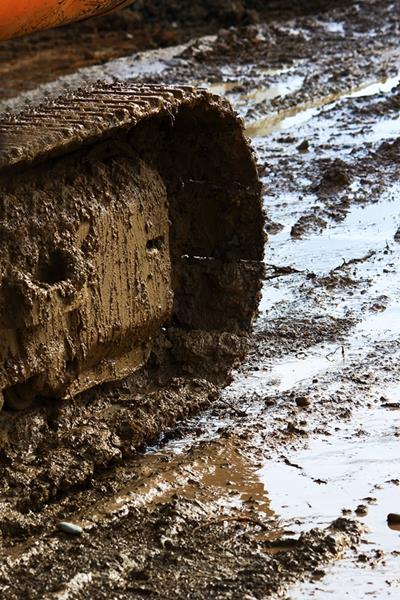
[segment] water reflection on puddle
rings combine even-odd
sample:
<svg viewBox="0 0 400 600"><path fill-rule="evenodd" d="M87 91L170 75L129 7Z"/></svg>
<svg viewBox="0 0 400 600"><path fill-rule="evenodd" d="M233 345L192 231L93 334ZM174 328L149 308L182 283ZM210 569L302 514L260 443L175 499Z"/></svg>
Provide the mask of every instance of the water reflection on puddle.
<svg viewBox="0 0 400 600"><path fill-rule="evenodd" d="M337 22L332 21L328 22L323 22L322 24L326 30L332 33L338 34L342 36L343 35L345 35L345 24L342 22Z"/></svg>
<svg viewBox="0 0 400 600"><path fill-rule="evenodd" d="M300 530L314 526L325 526L341 514L342 509L353 509L366 498L376 494L375 481L384 482L397 478L397 468L400 461L400 445L397 437L393 435L395 427L394 419L388 417L387 409L379 406L354 412L352 426L342 427L339 431L325 438L312 440L307 449L290 455L290 461L302 468L294 468L282 463L266 464L259 472L259 476L268 491L271 503L271 508L289 520L293 527ZM394 538L389 531L386 522L387 513L382 510L376 524L385 537L381 542L391 544ZM400 487L391 485L391 512L396 512L396 507L400 499ZM371 516L364 519L371 522Z"/></svg>
<svg viewBox="0 0 400 600"><path fill-rule="evenodd" d="M389 91L399 83L400 79L400 74L380 82L376 82L364 85L353 90L318 98L313 101L295 106L294 108L288 109L253 122L248 123L246 130L248 136L252 138L258 138L267 136L274 132L283 131L297 127L307 122L315 116L323 106L328 111L340 101L349 98L365 97ZM395 128L398 129L397 123Z"/></svg>
<svg viewBox="0 0 400 600"><path fill-rule="evenodd" d="M267 391L286 391L311 380L315 377L343 368L353 358L360 359L370 351L368 343L372 340L397 340L400 336L400 302L393 301L383 312L371 313L353 328L343 344L337 343L325 343L311 347L302 356L290 355L280 360L276 360L272 363L268 360L264 361L260 360L258 370L249 372L235 379L225 393L227 397L238 396L244 392L257 391L261 389Z"/></svg>
<svg viewBox="0 0 400 600"><path fill-rule="evenodd" d="M388 527L386 521L386 513L392 509L394 504L398 506L400 502L400 489L389 484L376 492L376 504L369 505L368 514L363 520L369 531L364 537L364 542L357 551L349 551L343 559L330 567L321 581L317 584L313 582L304 583L291 590L287 600L328 600L333 598L355 600L364 600L368 598L376 600L390 599L397 600L400 596L400 578L399 574L400 546L400 532ZM371 569L368 563L369 558L374 561L374 565ZM384 556L380 555L381 549L385 550Z"/></svg>
<svg viewBox="0 0 400 600"><path fill-rule="evenodd" d="M251 103L253 105L260 103L267 100L273 100L279 97L283 97L295 92L301 88L304 81L304 77L292 75L288 77L284 80L269 84L255 89L251 88L249 92L235 91L241 89L237 79L234 81L221 82L209 84L207 88L215 94L224 96L229 95L230 100L233 101L237 110ZM282 70L277 72L281 74Z"/></svg>
<svg viewBox="0 0 400 600"><path fill-rule="evenodd" d="M268 261L274 264L287 264L299 270L308 270L318 274L325 274L342 263L346 259L363 256L372 249L376 250L385 247L387 243L392 242L395 233L399 226L398 195L400 191L400 186L397 184L382 197L378 203L364 206L353 206L343 222L329 226L321 233L311 234L305 238L293 241L290 237L290 230L286 229L270 238L268 249Z"/></svg>
<svg viewBox="0 0 400 600"><path fill-rule="evenodd" d="M317 585L313 583L301 585L290 594L291 600L304 600L308 598L350 598L356 600L370 595L378 599L400 596L398 572L400 545L399 527L388 527L387 515L392 512L400 513L400 490L398 478L400 459L400 445L395 430L400 419L388 413L386 408L379 407L357 410L352 419L352 425L346 425L329 437L311 440L308 449L290 455L290 461L301 468L292 467L282 463L267 463L258 473L268 492L271 503L271 508L288 520L289 527L300 532L315 526L324 527L340 515L343 509L352 511L348 516L355 518L354 510L361 504L366 507L366 515L358 517L367 529L362 542L355 555L351 552L329 570L327 576ZM385 558L375 570L362 569L363 561L357 557L364 554L378 557L381 551L385 551ZM400 393L398 388L386 391L386 396L398 401Z"/></svg>

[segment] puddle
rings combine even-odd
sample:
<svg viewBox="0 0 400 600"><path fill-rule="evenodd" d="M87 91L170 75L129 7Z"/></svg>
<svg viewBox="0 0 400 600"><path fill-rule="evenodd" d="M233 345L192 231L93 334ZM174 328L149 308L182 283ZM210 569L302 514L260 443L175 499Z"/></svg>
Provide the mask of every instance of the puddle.
<svg viewBox="0 0 400 600"><path fill-rule="evenodd" d="M323 22L322 24L323 26L326 30L327 31L331 33L335 33L340 35L343 36L345 35L345 24L341 22L336 22L333 21L329 22Z"/></svg>
<svg viewBox="0 0 400 600"><path fill-rule="evenodd" d="M362 499L376 496L375 484L378 480L381 484L397 477L397 466L400 460L400 445L393 433L395 426L395 419L388 417L387 409L379 407L356 410L353 415L352 426L344 426L337 432L328 437L311 441L307 449L290 455L290 460L302 469L294 468L282 463L266 464L259 472L259 476L269 494L272 508L288 520L291 527L299 531L316 526L321 527L327 525L341 514L343 509L355 509L360 503L369 504ZM382 509L376 525L385 536L381 543L387 551L394 538L386 523L387 513ZM392 508L389 512L395 512L400 498L400 487L394 485L390 487ZM371 515L363 520L373 526ZM386 524L381 530L382 523Z"/></svg>
<svg viewBox="0 0 400 600"><path fill-rule="evenodd" d="M281 282L267 281L264 286L261 307L265 318L270 318L272 308L276 302L278 315L285 315L285 310L292 312L296 290L305 280L304 274L311 271L324 276L347 260L367 255L373 247L377 253L376 262L372 257L364 266L362 262L356 266L361 274L365 271L366 276L376 275L376 282L369 285L368 290L361 290L340 301L336 300L335 305L328 309L327 315L345 316L352 306L360 321L346 337L344 342L326 343L311 347L301 356L292 355L276 361L260 359L257 371L246 372L246 376L239 376L227 390L227 396L234 394L239 395L247 390L267 389L281 391L290 389L323 373L343 368L354 357L366 355L373 340L397 340L400 335L400 303L395 299L400 297L400 278L389 265L397 264L400 250L394 243L389 253L386 249L398 227L398 202L399 186L395 185L378 203L364 207L355 205L343 222L329 227L319 235L314 234L304 239L293 242L286 231L270 238L267 260L274 264L289 265L300 270L303 274L292 276L292 294L287 284L287 277L281 277ZM374 298L386 295L391 299L378 312L360 311L360 304L372 304Z"/></svg>
<svg viewBox="0 0 400 600"><path fill-rule="evenodd" d="M283 97L295 92L302 87L304 81L304 77L297 76L293 76L284 81L260 88L246 94L239 95L239 105L244 102L251 101L257 104L267 100L272 100L279 97Z"/></svg>
<svg viewBox="0 0 400 600"><path fill-rule="evenodd" d="M302 86L304 81L304 77L298 76L292 76L283 81L273 82L267 85L252 90L247 93L240 93L235 94L235 90L241 86L237 79L235 82L227 81L229 82L211 84L206 87L213 93L224 96L229 95L229 99L234 103L237 111L249 104L258 104L264 101L273 100L279 97L284 97L299 90Z"/></svg>
<svg viewBox="0 0 400 600"><path fill-rule="evenodd" d="M274 132L284 131L302 125L314 117L318 112L321 107L325 107L326 111L330 109L340 101L349 98L365 97L390 91L394 87L400 83L400 73L394 77L389 78L383 81L366 84L355 89L337 94L328 95L311 102L297 106L291 109L280 112L254 122L249 122L246 128L246 133L250 138L263 137L267 136Z"/></svg>
<svg viewBox="0 0 400 600"><path fill-rule="evenodd" d="M382 120L372 126L371 134L368 137L368 141L375 142L382 140L393 138L400 135L400 116L399 118L388 120Z"/></svg>
<svg viewBox="0 0 400 600"><path fill-rule="evenodd" d="M209 84L206 86L208 90L214 94L224 96L231 92L237 88L239 84L238 81L231 81L233 82L227 81L229 82L222 82L211 84Z"/></svg>
<svg viewBox="0 0 400 600"><path fill-rule="evenodd" d="M181 453L170 454L175 450L173 442L163 450L151 451L141 458L138 464L139 472L138 479L123 489L106 503L102 502L92 507L89 512L78 515L74 521L85 527L90 527L94 522L98 522L107 517L129 510L128 506L147 506L150 510L153 505L168 503L175 494L207 504L214 501L223 511L240 511L247 505L268 517L275 515L270 506L270 501L266 490L255 470L237 446L225 440L209 444L204 451L195 450L195 456L186 457ZM272 528L268 539L278 539L282 533L280 529Z"/></svg>
<svg viewBox="0 0 400 600"><path fill-rule="evenodd" d="M311 441L307 450L290 455L290 460L302 468L298 469L282 464L267 464L258 472L271 498L271 508L288 520L289 527L299 532L315 526L323 527L340 515L343 509L351 510L349 518L357 518L354 512L359 504L366 506L367 514L358 518L367 528L361 546L329 569L327 574L321 582L301 585L288 596L293 600L303 600L307 598L350 598L354 600L367 597L382 598L398 598L400 594L400 580L398 573L400 542L399 530L388 527L387 516L390 512L399 512L400 500L400 489L397 480L400 457L400 444L392 432L400 421L388 416L386 409L379 407L357 410L352 419L353 425L345 426L329 437ZM376 560L376 569L366 568L369 560ZM398 394L388 396L398 399Z"/></svg>
<svg viewBox="0 0 400 600"><path fill-rule="evenodd" d="M246 133L250 138L265 137L274 132L283 131L302 124L310 120L317 112L318 108L332 102L335 98L335 96L320 98L318 101L312 102L302 105L298 105L294 108L288 109L254 122L250 122L246 127Z"/></svg>
<svg viewBox="0 0 400 600"><path fill-rule="evenodd" d="M268 249L268 261L272 263L289 265L300 270L310 271L321 275L325 274L340 265L343 261L357 256L362 257L372 249L376 250L384 248L387 243L391 243L399 226L398 197L400 186L396 184L382 196L379 202L363 206L353 205L346 217L341 223L330 225L321 233L311 234L304 238L293 242L290 237L290 227L287 227L275 236L270 237ZM324 252L320 253L323 245Z"/></svg>
<svg viewBox="0 0 400 600"><path fill-rule="evenodd" d="M400 303L389 307L384 312L369 315L366 319L354 328L343 344L337 343L326 343L309 348L303 357L289 356L271 365L270 361L263 364L261 360L257 371L252 371L241 377L237 377L225 393L229 397L235 396L239 397L242 393L256 392L262 389L267 393L282 392L287 391L305 383L311 383L312 379L343 368L349 364L352 358L365 356L369 350L368 342L372 340L397 340L400 334Z"/></svg>
<svg viewBox="0 0 400 600"><path fill-rule="evenodd" d="M303 358L290 357L278 364L270 371L269 375L272 381L276 381L279 392L289 390L303 381L309 380L320 374L333 369L334 365L341 367L345 362L345 358L337 345L324 346L319 348L319 353L309 355ZM318 349L313 349L315 353Z"/></svg>

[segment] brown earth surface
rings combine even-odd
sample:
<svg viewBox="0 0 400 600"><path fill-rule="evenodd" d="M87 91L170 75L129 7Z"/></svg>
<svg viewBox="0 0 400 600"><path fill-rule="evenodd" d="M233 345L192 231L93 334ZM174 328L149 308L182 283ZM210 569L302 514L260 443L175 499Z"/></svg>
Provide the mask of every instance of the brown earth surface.
<svg viewBox="0 0 400 600"><path fill-rule="evenodd" d="M105 62L111 59L148 49L160 48L182 43L196 36L214 33L221 27L240 23L249 24L257 22L262 18L287 17L288 10L291 14L311 12L318 7L326 10L330 4L337 4L339 0L328 2L321 0L304 0L300 2L263 1L255 0L242 1L222 0L180 2L175 0L136 1L131 7L105 16L62 27L56 30L37 33L24 38L0 43L0 75L2 82L0 98L12 97L20 91L33 88L38 84L75 71L80 68Z"/></svg>

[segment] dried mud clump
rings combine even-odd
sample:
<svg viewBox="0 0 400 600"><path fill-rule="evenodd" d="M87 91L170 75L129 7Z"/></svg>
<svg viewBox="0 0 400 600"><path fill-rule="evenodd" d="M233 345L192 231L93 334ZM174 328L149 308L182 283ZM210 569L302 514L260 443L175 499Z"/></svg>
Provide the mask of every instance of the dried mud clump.
<svg viewBox="0 0 400 600"><path fill-rule="evenodd" d="M301 216L297 222L292 226L290 234L292 238L296 239L300 239L304 236L311 233L321 231L326 227L327 223L323 218L319 216L314 214Z"/></svg>
<svg viewBox="0 0 400 600"><path fill-rule="evenodd" d="M340 192L347 188L351 184L352 180L351 169L342 159L335 159L325 170L318 186L318 193L319 197L327 197L332 194Z"/></svg>

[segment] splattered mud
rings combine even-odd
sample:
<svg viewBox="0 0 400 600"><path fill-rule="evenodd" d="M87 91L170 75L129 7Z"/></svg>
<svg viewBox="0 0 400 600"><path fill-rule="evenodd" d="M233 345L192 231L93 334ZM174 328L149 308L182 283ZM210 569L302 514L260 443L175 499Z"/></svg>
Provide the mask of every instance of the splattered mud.
<svg viewBox="0 0 400 600"><path fill-rule="evenodd" d="M106 388L52 410L43 405L21 415L13 463L1 450L3 490L0 517L2 540L1 589L3 598L269 598L399 598L400 586L398 574L400 543L398 527L386 523L388 513L400 513L399 458L400 331L399 158L400 56L398 47L400 3L362 2L321 13L230 29L178 48L119 59L72 75L2 103L14 109L98 78L199 84L224 94L243 117L257 153L267 213L266 280L248 359L234 374L232 383L219 395L215 387L199 379L197 392L179 380L162 393L142 392L142 404L135 403L138 391L126 383L123 389ZM83 527L83 533L75 536L57 529L61 520ZM43 442L50 433L53 445L43 454ZM2 420L16 418L8 412Z"/></svg>

